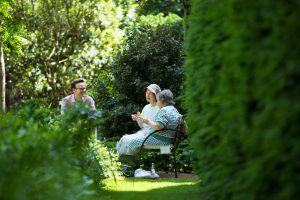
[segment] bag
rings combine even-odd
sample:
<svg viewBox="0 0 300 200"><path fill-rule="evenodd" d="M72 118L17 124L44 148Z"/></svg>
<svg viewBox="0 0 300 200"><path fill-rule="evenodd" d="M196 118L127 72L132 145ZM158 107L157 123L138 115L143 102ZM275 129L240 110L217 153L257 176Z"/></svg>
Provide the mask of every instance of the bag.
<svg viewBox="0 0 300 200"><path fill-rule="evenodd" d="M159 175L157 173L153 173L152 175L151 171L144 170L141 168L139 168L135 170L134 175L135 178L147 178L154 179L159 178Z"/></svg>

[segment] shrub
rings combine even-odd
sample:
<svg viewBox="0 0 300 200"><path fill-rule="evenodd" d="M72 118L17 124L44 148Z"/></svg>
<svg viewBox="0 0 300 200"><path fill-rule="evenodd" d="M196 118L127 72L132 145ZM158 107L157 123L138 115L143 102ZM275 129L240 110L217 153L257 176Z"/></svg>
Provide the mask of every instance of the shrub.
<svg viewBox="0 0 300 200"><path fill-rule="evenodd" d="M187 46L187 59L185 64L186 78L186 106L188 110L188 118L189 130L197 161L195 165L202 180L201 189L202 199L295 199L299 196L298 187L300 178L298 173L300 166L296 161L300 155L299 144L300 140L299 133L300 128L298 122L300 114L299 99L299 80L300 72L298 56L300 49L297 43L300 27L298 21L299 17L299 3L295 1L274 1L266 0L252 1L228 0L217 3L213 1L201 0L203 1L192 1L192 12L189 18L189 26Z"/></svg>
<svg viewBox="0 0 300 200"><path fill-rule="evenodd" d="M96 88L95 99L99 99L98 105L103 112L104 123L101 132L107 136L120 136L126 133L133 133L138 127L131 119L131 114L141 110L146 103L145 96L143 88L154 82L162 87L160 88L170 88L174 93L175 97L179 97L182 92L183 73L182 66L183 61L182 48L182 43L181 18L172 15L165 19L164 24L160 24L162 20L156 20L154 15L150 21L154 23L150 26L145 18L142 18L139 23L134 24L128 32L128 36L125 42L122 46L123 50L116 55L114 62L110 67L112 72L112 78L107 80L99 80L98 88ZM177 102L180 108L180 98L176 98ZM157 18L163 18L161 15L155 17Z"/></svg>
<svg viewBox="0 0 300 200"><path fill-rule="evenodd" d="M98 145L90 139L91 133L91 128L94 127L94 123L88 116L88 107L84 105L76 105L63 116L55 116L51 110L43 108L37 109L29 101L21 110L8 113L4 115L0 118L0 168L1 172L0 189L0 199L44 199L48 200L57 199L93 199L96 191L100 189L99 184L106 178L110 178L113 170L117 175L118 169L118 164L112 155L111 168L109 168L106 161L108 153L106 148L102 145ZM101 170L102 173L92 173L91 170ZM91 152L96 156L91 156L87 152ZM93 167L88 164L93 162Z"/></svg>
<svg viewBox="0 0 300 200"><path fill-rule="evenodd" d="M18 115L7 114L1 118L0 127L1 131L0 136L1 140L0 145L1 149L0 164L1 175L0 188L0 199L7 199L80 199L88 189L88 183L81 175L74 165L71 165L74 156L66 144L66 140L65 133L58 131L52 131L39 125L36 121L29 119L25 120Z"/></svg>

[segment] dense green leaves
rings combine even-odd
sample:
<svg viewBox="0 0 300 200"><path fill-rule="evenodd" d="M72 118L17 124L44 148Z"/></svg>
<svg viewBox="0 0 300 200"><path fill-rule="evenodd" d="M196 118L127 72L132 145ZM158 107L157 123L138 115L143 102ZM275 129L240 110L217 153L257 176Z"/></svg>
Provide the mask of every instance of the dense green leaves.
<svg viewBox="0 0 300 200"><path fill-rule="evenodd" d="M113 177L117 174L118 166L115 155L107 150L104 144L89 139L92 129L102 121L90 119L88 110L85 105L77 104L63 116L55 116L59 110L49 110L58 107L59 99L69 93L69 84L72 79L79 76L87 79L88 93L92 95L96 102L96 107L103 109L103 115L104 127L99 126L100 134L111 136L134 132L136 127L130 118L130 114L139 110L146 104L143 88L147 85L154 82L158 84L163 88L170 88L175 94L177 106L180 107L183 77L183 44L182 21L181 17L171 13L179 11L180 4L176 1L168 1L150 2L154 7L146 12L145 7L141 6L141 10L136 11L142 2L133 1L71 0L39 0L35 1L24 0L15 2L11 10L12 17L19 26L0 25L1 31L5 30L7 37L20 32L26 39L19 37L11 41L12 46L7 45L5 49L7 68L7 84L8 100L12 114L5 115L1 120L1 137L0 148L13 152L11 161L9 156L0 157L2 162L12 167L3 171L3 181L1 185L3 199L23 197L34 199L76 199L85 198L93 185L97 186L106 177ZM21 42L26 42L27 46L22 49L24 54L17 55L12 48ZM4 4L9 1L1 1L1 9ZM23 166L29 170L23 172ZM142 12L150 15L140 15ZM26 99L35 99L30 102ZM188 165L187 172L191 169ZM29 186L23 188L24 184Z"/></svg>
<svg viewBox="0 0 300 200"><path fill-rule="evenodd" d="M118 45L123 41L124 33L123 27L135 17L135 5L129 1L124 4L113 1L90 0L86 1L72 0L68 1L58 0L41 0L32 2L25 0L15 6L14 18L22 21L27 28L25 35L29 43L28 47L24 49L24 57L10 55L7 61L7 66L9 75L8 80L8 91L13 94L15 93L15 88L20 88L24 98L43 98L46 105L51 105L53 108L58 106L59 99L69 93L69 85L71 80L78 77L83 77L91 82L95 79L102 78L107 72L106 67L112 60L113 55L118 49Z"/></svg>
<svg viewBox="0 0 300 200"><path fill-rule="evenodd" d="M202 0L192 1L192 13L188 20L190 24L187 43L188 53L188 58L186 62L186 104L188 111L188 120L191 140L196 151L195 156L198 161L196 165L197 170L203 181L201 188L204 199L296 199L298 195L299 176L297 172L300 167L299 162L295 162L300 155L300 150L296 144L300 142L298 121L300 112L299 102L299 79L299 60L295 55L300 53L299 45L295 42L299 33L298 12L300 4L294 0L288 3L284 1L248 1L232 0L219 2Z"/></svg>
<svg viewBox="0 0 300 200"><path fill-rule="evenodd" d="M137 10L140 15L146 15L163 13L164 15L168 15L169 13L173 13L178 15L181 16L183 15L183 9L181 4L181 0L140 0L138 1L140 5Z"/></svg>
<svg viewBox="0 0 300 200"><path fill-rule="evenodd" d="M122 46L122 50L115 56L114 61L110 66L111 73L113 78L109 81L105 80L99 80L97 91L100 91L94 96L101 101L98 104L104 113L105 121L102 132L108 136L120 136L126 133L132 133L136 130L135 124L131 119L131 114L141 110L146 103L145 99L144 88L152 83L156 83L162 88L168 88L172 90L176 98L182 93L183 71L182 67L183 59L182 51L183 41L183 37L181 29L181 20L178 16L172 15L165 17L158 15L147 18L149 21L142 19L133 25L127 32L127 36L126 40Z"/></svg>
<svg viewBox="0 0 300 200"><path fill-rule="evenodd" d="M45 199L49 200L60 199L93 199L95 194L101 187L102 181L107 178L113 178L120 175L116 155L108 151L105 145L91 139L91 131L95 125L93 118L89 118L88 106L77 104L64 115L58 117L49 109L40 109L33 106L37 104L26 104L19 112L4 114L0 119L0 169L1 173L0 188L0 199Z"/></svg>

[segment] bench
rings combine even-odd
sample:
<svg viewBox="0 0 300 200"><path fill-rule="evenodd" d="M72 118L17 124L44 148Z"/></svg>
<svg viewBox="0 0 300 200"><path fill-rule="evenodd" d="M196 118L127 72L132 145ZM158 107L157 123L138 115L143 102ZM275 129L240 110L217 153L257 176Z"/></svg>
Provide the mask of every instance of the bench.
<svg viewBox="0 0 300 200"><path fill-rule="evenodd" d="M161 154L168 154L173 157L173 165L176 179L178 177L177 173L176 162L176 150L179 144L187 133L187 126L183 116L181 116L180 119L179 123L176 129L175 130L169 129L164 129L152 132L145 138L140 148L140 150L138 155L138 159L140 162L141 158L141 155L145 152L158 152ZM166 131L166 130L170 131L174 131L174 137L172 140L170 144L164 145L150 145L146 144L147 140L152 136L157 133L162 131Z"/></svg>

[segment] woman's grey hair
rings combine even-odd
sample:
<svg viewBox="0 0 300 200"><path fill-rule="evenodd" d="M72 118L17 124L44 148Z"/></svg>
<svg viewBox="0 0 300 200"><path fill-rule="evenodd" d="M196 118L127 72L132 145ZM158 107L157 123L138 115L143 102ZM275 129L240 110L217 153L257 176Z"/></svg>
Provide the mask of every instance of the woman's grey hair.
<svg viewBox="0 0 300 200"><path fill-rule="evenodd" d="M168 89L165 89L163 90L159 93L157 95L157 99L163 103L167 105L173 105L176 103L172 100L174 100L174 97L172 92Z"/></svg>

